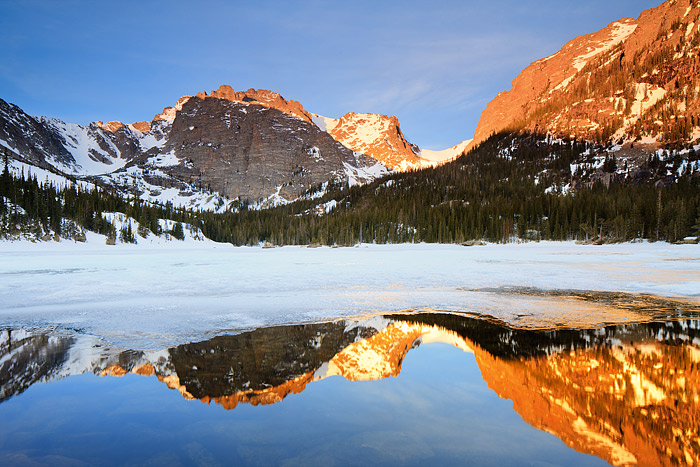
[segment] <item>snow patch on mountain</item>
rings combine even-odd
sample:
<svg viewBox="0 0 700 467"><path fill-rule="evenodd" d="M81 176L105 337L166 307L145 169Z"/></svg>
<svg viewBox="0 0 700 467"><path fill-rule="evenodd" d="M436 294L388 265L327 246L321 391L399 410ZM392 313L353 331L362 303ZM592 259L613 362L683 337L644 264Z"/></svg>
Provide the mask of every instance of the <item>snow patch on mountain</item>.
<svg viewBox="0 0 700 467"><path fill-rule="evenodd" d="M125 166L128 161L122 158L119 150L101 128L68 123L49 117L40 117L41 122L54 129L64 141L64 146L71 154L75 163L68 165L54 160L53 165L59 170L77 175L97 175L112 172Z"/></svg>
<svg viewBox="0 0 700 467"><path fill-rule="evenodd" d="M151 157L147 159L147 164L154 167L170 167L179 165L181 162L179 158L175 154L173 149L170 152Z"/></svg>
<svg viewBox="0 0 700 467"><path fill-rule="evenodd" d="M343 161L343 169L349 185L350 187L360 185L389 174L390 172L385 166L378 162L372 166L364 167L353 166Z"/></svg>
<svg viewBox="0 0 700 467"><path fill-rule="evenodd" d="M462 154L472 141L471 139L460 142L456 145L446 149L437 151L425 149L421 149L420 154L421 159L425 160L426 164L432 166L444 163L453 160Z"/></svg>
<svg viewBox="0 0 700 467"><path fill-rule="evenodd" d="M156 133L153 128L148 133L143 133L136 129L130 126L132 133L138 141L141 148L145 152L153 148L163 148L167 140L163 133L161 132ZM170 122L167 122L168 125L162 125L165 126L169 126ZM167 121L163 121L164 123Z"/></svg>
<svg viewBox="0 0 700 467"><path fill-rule="evenodd" d="M328 132L334 128L338 124L339 120L322 116L317 114L310 113L311 117L313 123L317 125L320 130Z"/></svg>
<svg viewBox="0 0 700 467"><path fill-rule="evenodd" d="M601 42L595 47L591 47L592 50L575 58L572 65L577 71L581 71L583 69L590 59L610 49L621 42L627 39L636 29L638 25L631 20L627 20L630 22L616 22L611 24L611 34L609 39Z"/></svg>
<svg viewBox="0 0 700 467"><path fill-rule="evenodd" d="M280 185L275 187L275 191L270 195L266 198L260 201L249 206L248 208L255 210L271 208L285 205L290 203L291 201L287 199L280 195L281 190L284 186Z"/></svg>
<svg viewBox="0 0 700 467"><path fill-rule="evenodd" d="M164 205L170 203L173 207L199 211L207 211L220 213L230 211L236 201L214 192L199 188L175 179L157 168L150 168L146 169L136 166L131 166L123 170L99 177L105 185L111 186L127 194L136 191L140 199L150 203ZM162 163L170 163L175 156L167 155L169 157Z"/></svg>

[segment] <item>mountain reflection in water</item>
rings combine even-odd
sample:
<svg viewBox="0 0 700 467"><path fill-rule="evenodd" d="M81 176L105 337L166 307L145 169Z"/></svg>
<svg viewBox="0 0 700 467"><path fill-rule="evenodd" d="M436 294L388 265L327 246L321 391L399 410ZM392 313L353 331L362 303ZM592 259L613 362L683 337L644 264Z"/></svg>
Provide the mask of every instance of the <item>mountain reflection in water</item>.
<svg viewBox="0 0 700 467"><path fill-rule="evenodd" d="M516 329L499 322L453 314L402 313L363 320L271 327L151 352L107 348L94 337L46 330L4 330L0 343L0 402L19 394L35 383L90 372L103 376L120 376L130 373L154 376L187 399L195 399L233 409L242 403L270 405L302 391L311 383L337 374L351 381L374 380L398 376L405 356L413 347L432 342L443 342L473 353L484 380L499 397L513 400L513 407L528 424L553 434L578 451L595 455L615 465L700 465L700 409L699 404L700 320L678 320L578 330L565 329L545 330Z"/></svg>

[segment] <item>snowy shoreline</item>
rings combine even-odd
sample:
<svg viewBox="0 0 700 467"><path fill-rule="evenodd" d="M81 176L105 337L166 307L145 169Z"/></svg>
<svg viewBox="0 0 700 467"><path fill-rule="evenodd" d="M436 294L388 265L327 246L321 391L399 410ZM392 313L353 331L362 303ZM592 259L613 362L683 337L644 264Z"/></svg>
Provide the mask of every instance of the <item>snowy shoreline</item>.
<svg viewBox="0 0 700 467"><path fill-rule="evenodd" d="M85 231L86 241L82 242L63 238L58 241L37 241L22 239L8 240L0 239L0 254L4 251L40 250L47 251L74 250L101 250L106 251L126 249L153 250L164 249L201 248L205 249L214 248L249 248L260 249L264 243L252 246L237 246L229 243L213 241L209 239L199 240L188 237L183 240L157 238L156 241L139 238L138 243L132 243L118 242L114 245L107 244L105 235L98 234L94 232ZM471 245L464 245L456 243L388 243L384 244L370 243L357 244L350 246L320 245L275 245L273 249L286 248L333 249L410 247L421 248L429 247L492 248L530 248L536 245L541 247L561 245L568 245L581 248L604 249L609 247L628 246L632 248L642 247L646 248L655 246L663 248L687 248L691 250L700 252L700 244L673 244L665 241L653 242L646 240L610 243L600 245L580 243L573 241L525 241L510 243L487 243Z"/></svg>

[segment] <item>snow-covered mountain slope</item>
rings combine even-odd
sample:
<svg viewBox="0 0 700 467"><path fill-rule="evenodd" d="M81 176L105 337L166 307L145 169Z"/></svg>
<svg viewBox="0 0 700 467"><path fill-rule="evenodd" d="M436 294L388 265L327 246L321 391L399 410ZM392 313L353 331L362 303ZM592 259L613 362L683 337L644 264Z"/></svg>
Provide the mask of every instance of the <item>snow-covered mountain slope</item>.
<svg viewBox="0 0 700 467"><path fill-rule="evenodd" d="M12 156L37 166L47 168L57 165L69 166L75 162L70 152L64 147L61 138L45 125L42 121L31 116L22 111L18 106L8 103L0 99L0 147L10 151Z"/></svg>
<svg viewBox="0 0 700 467"><path fill-rule="evenodd" d="M453 160L461 155L470 145L473 140L469 139L447 149L436 151L435 150L421 149L420 153L420 157L428 163L435 165L438 165Z"/></svg>
<svg viewBox="0 0 700 467"><path fill-rule="evenodd" d="M107 173L117 170L125 166L129 158L129 154L122 155L121 151L112 140L110 134L95 124L85 126L76 124L66 123L60 120L47 117L40 117L40 122L56 134L61 141L63 146L72 156L72 160L67 163L59 161L53 161L53 166L64 173L80 176L93 175Z"/></svg>
<svg viewBox="0 0 700 467"><path fill-rule="evenodd" d="M173 107L167 107L150 122L125 123L114 121L77 125L46 117L35 118L24 113L19 107L0 101L0 145L9 150L10 157L33 165L90 181L151 202L167 203L196 210L225 211L243 205L266 207L287 203L311 193L318 193L319 186L363 184L388 173L385 167L370 157L350 150L319 129L298 102L286 100L272 91L252 90L237 93L223 85L219 90L180 98Z"/></svg>

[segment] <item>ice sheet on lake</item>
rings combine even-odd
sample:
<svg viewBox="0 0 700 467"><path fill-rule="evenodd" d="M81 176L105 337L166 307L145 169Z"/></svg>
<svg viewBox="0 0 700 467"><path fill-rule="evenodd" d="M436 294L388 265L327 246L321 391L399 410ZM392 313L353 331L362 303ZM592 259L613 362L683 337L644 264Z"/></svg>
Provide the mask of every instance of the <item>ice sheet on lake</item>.
<svg viewBox="0 0 700 467"><path fill-rule="evenodd" d="M700 302L700 245L634 244L583 246L570 243L536 243L516 245L492 245L468 248L454 245L368 245L358 248L234 248L229 245L185 246L134 246L74 245L65 243L57 244L0 243L0 327L57 326L103 337L112 343L133 348L158 348L267 325L303 322L395 312L403 310L443 310L487 315L533 328L563 325L594 326L609 322L645 319L635 311L604 308L586 301L536 294L499 293L503 290L544 290L617 291L634 294L643 293L685 300L696 304Z"/></svg>

